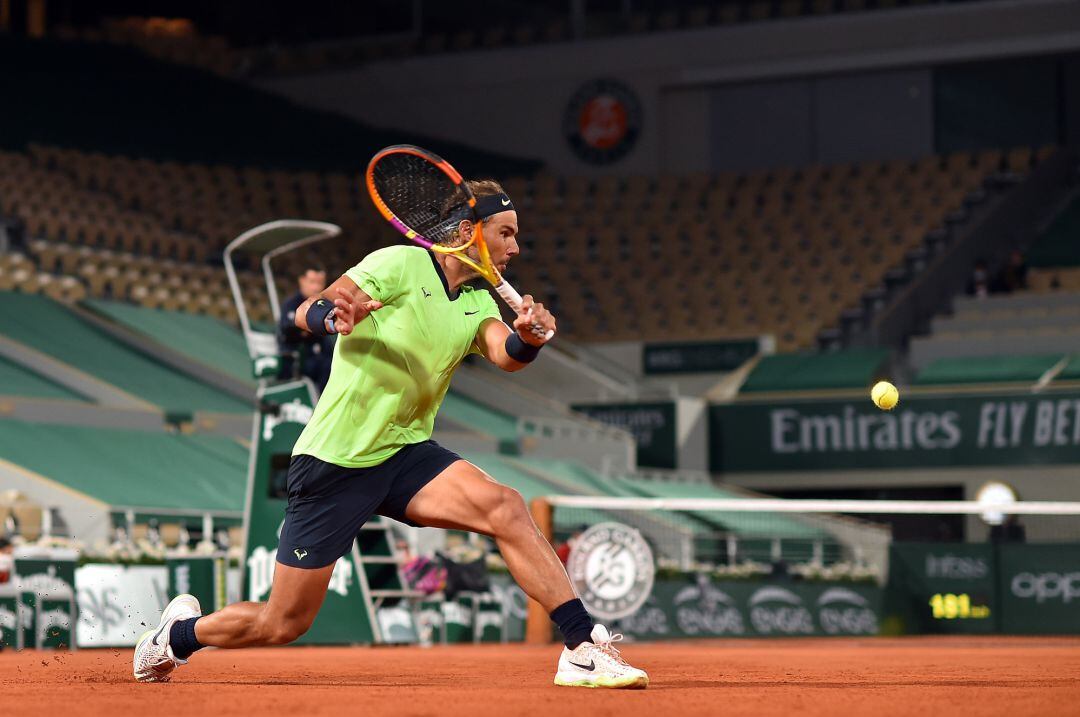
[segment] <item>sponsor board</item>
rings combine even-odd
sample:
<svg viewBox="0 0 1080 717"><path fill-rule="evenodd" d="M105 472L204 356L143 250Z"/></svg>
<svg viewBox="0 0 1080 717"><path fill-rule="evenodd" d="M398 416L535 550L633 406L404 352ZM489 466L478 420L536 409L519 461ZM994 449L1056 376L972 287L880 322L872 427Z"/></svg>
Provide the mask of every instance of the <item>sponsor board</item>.
<svg viewBox="0 0 1080 717"><path fill-rule="evenodd" d="M75 642L74 628L77 612L75 601L75 554L71 551L52 551L42 552L31 548L29 552L17 553L14 562L14 573L12 585L18 596L16 608L16 621L21 632L21 640L24 647L63 649L71 648Z"/></svg>
<svg viewBox="0 0 1080 717"><path fill-rule="evenodd" d="M654 343L645 344L643 348L643 372L648 375L732 371L760 352L760 343L758 339L746 339L708 342Z"/></svg>
<svg viewBox="0 0 1080 717"><path fill-rule="evenodd" d="M106 564L89 564L77 568L75 575L79 613L76 628L77 644L81 647L114 647L133 646L140 635L158 625L161 613L168 601L168 572L166 566L129 566Z"/></svg>
<svg viewBox="0 0 1080 717"><path fill-rule="evenodd" d="M520 641L524 640L527 615L528 599L525 593L508 574L498 573L490 576L491 590L502 607L503 617L503 633L506 641Z"/></svg>
<svg viewBox="0 0 1080 717"><path fill-rule="evenodd" d="M169 575L169 594L170 600L180 594L190 594L198 599L204 613L220 610L226 605L226 557L223 553L218 555L178 556L170 556L165 560Z"/></svg>
<svg viewBox="0 0 1080 717"><path fill-rule="evenodd" d="M689 581L682 579L657 580L650 598L634 613L613 623L612 629L639 640L704 637L831 635L873 635L879 632L881 592L876 586L820 583L791 583L715 582L706 576L696 576Z"/></svg>
<svg viewBox="0 0 1080 717"><path fill-rule="evenodd" d="M999 547L1000 589L1002 597L1002 627L1005 632L1045 634L1056 633L1080 633L1080 545L1072 544L1038 545L1006 544Z"/></svg>
<svg viewBox="0 0 1080 717"><path fill-rule="evenodd" d="M993 545L984 544L913 543L894 543L890 548L889 588L886 613L896 617L906 633L940 633L985 634L997 631L999 627L996 563Z"/></svg>
<svg viewBox="0 0 1080 717"><path fill-rule="evenodd" d="M674 402L619 404L573 404L571 409L586 414L590 419L628 431L635 438L637 466L658 468L676 468L677 461L676 406Z"/></svg>
<svg viewBox="0 0 1080 717"><path fill-rule="evenodd" d="M1060 464L1080 462L1080 394L1072 393L1049 396L1001 396L905 397L894 411L882 412L866 400L832 401L748 402L710 406L710 463L712 471L816 470L831 469Z"/></svg>
<svg viewBox="0 0 1080 717"><path fill-rule="evenodd" d="M643 605L653 588L655 565L651 549L639 531L624 524L609 522L592 526L582 534L570 555L567 572L577 593L590 613L603 620L613 620L632 614Z"/></svg>

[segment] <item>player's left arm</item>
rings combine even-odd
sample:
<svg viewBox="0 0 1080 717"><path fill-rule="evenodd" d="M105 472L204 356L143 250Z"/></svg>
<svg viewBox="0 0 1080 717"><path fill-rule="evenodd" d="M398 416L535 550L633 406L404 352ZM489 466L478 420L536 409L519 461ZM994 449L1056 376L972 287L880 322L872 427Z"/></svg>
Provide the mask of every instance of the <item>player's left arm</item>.
<svg viewBox="0 0 1080 717"><path fill-rule="evenodd" d="M505 371L512 372L520 370L526 366L535 358L539 350L548 340L543 336L539 336L532 329L533 324L538 324L543 327L544 333L556 331L556 322L554 317L541 303L535 303L531 295L524 295L521 309L511 328L498 319L488 319L481 324L476 337L477 346L488 361Z"/></svg>

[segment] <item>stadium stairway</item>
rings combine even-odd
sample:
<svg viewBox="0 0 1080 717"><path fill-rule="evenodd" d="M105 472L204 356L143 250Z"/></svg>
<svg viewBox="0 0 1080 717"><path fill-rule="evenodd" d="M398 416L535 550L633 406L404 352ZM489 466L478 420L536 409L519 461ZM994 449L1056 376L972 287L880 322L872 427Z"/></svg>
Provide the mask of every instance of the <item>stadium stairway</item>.
<svg viewBox="0 0 1080 717"><path fill-rule="evenodd" d="M1072 148L1063 147L1039 152L1025 172L1008 171L993 175L988 185L993 200L971 207L968 215L949 222L950 230L919 256L913 256L908 264L909 278L896 284L888 294L880 298L870 315L848 326L846 344L851 345L881 345L899 348L910 342L912 363L918 370L935 358L960 356L967 338L976 340L971 355L985 355L984 348L990 346L980 337L956 337L950 347L948 338L932 335L925 342L922 335L931 328L933 317L946 313L955 300L959 310L974 266L978 260L986 261L991 274L995 276L1009 253L1034 239L1040 230L1062 207L1063 203L1072 192L1078 157ZM1036 353L1051 351L1046 344L1062 346L1070 350L1077 338L1068 335L1038 338L1025 351Z"/></svg>
<svg viewBox="0 0 1080 717"><path fill-rule="evenodd" d="M1080 315L1080 292L1038 293L1028 292L979 298L963 296L954 299L952 315L934 317L929 335L912 337L909 358L913 368L922 373L936 362L999 357L1036 357L1026 369L1014 361L1012 367L1002 364L1005 375L1014 370L1029 371L1042 360L1037 357L1056 355L1059 359L1067 353L1080 352L1080 329L1076 320ZM991 369L991 363L984 363L984 372ZM984 378L993 379L988 373Z"/></svg>

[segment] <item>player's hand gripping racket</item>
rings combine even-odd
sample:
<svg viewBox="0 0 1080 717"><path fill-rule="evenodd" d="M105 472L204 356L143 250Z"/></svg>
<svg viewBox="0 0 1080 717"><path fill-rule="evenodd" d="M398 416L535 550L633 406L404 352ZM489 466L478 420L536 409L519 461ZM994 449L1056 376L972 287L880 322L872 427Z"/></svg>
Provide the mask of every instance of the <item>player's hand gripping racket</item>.
<svg viewBox="0 0 1080 717"><path fill-rule="evenodd" d="M434 153L412 145L394 145L380 150L370 161L366 174L367 189L376 207L385 219L408 239L434 252L453 256L476 271L494 287L496 292L514 311L520 313L523 303L521 295L505 280L491 261L490 254L482 233L482 221L478 219L475 211L476 199L462 177L450 164ZM463 219L472 222L473 234L466 241L455 246L447 245ZM549 341L554 334L535 323L530 327L534 335ZM467 255L466 251L475 245L479 262ZM447 216L447 207L457 208Z"/></svg>

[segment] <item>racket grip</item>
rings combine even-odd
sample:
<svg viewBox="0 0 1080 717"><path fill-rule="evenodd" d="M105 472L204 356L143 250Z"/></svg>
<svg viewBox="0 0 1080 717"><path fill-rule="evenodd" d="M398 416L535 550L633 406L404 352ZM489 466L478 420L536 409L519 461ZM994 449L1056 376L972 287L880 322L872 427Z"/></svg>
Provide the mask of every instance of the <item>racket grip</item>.
<svg viewBox="0 0 1080 717"><path fill-rule="evenodd" d="M522 296L506 281L504 280L495 287L496 293L516 312L520 312L523 302ZM544 336L545 340L549 340L553 337L555 332L549 329ZM533 324L534 333L538 334L542 328L537 324Z"/></svg>

